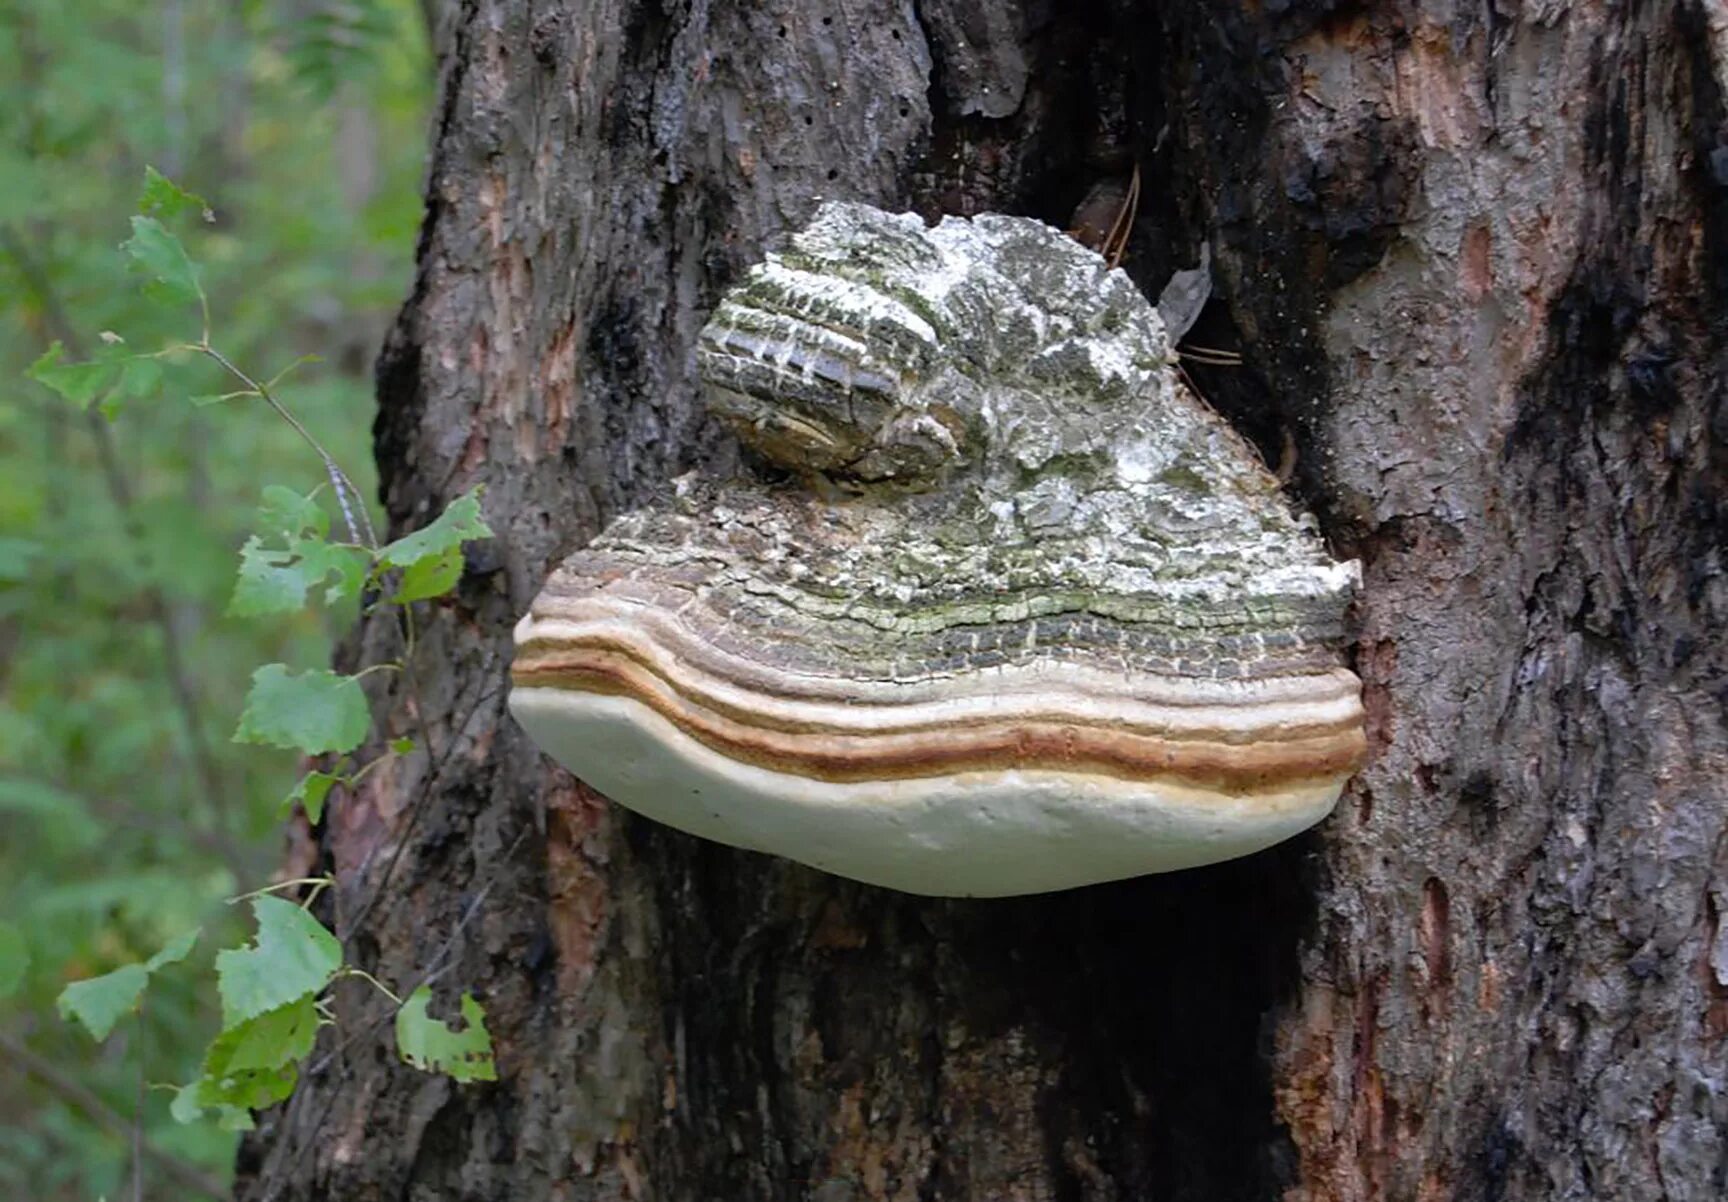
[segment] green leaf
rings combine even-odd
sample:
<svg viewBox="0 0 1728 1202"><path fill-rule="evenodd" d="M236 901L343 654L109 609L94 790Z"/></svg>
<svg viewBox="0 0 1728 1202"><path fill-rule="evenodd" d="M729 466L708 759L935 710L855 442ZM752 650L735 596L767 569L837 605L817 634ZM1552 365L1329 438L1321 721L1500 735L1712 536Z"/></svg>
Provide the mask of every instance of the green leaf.
<svg viewBox="0 0 1728 1202"><path fill-rule="evenodd" d="M205 1054L201 1077L188 1088L194 1091L191 1104L201 1107L265 1108L290 1095L296 1082L299 1062L311 1051L319 1022L315 1002L310 994L230 1027L216 1037Z"/></svg>
<svg viewBox="0 0 1728 1202"><path fill-rule="evenodd" d="M63 345L57 341L27 369L27 375L55 391L71 403L84 407L100 399L103 414L111 419L122 397L143 398L153 395L160 389L164 370L156 356L127 354L119 336L105 334L96 359L80 362L65 362Z"/></svg>
<svg viewBox="0 0 1728 1202"><path fill-rule="evenodd" d="M167 942L145 965L147 971L154 973L167 966L183 961L190 952L200 935L201 928L194 928Z"/></svg>
<svg viewBox="0 0 1728 1202"><path fill-rule="evenodd" d="M484 1025L484 1008L470 994L464 993L461 1000L461 1012L465 1027L460 1032L427 1013L432 989L423 985L414 992L398 1012L395 1020L398 1051L406 1062L424 1071L445 1073L458 1082L497 1080L490 1037Z"/></svg>
<svg viewBox="0 0 1728 1202"><path fill-rule="evenodd" d="M164 300L190 301L199 299L203 295L196 268L177 238L153 217L135 216L130 219L134 235L121 245L131 258L153 281L153 291Z"/></svg>
<svg viewBox="0 0 1728 1202"><path fill-rule="evenodd" d="M145 168L145 182L138 201L137 210L141 215L171 218L187 211L196 211L205 222L214 221L214 214L205 198L180 187L148 164Z"/></svg>
<svg viewBox="0 0 1728 1202"><path fill-rule="evenodd" d="M391 741L390 750L396 754L401 755L413 751L415 744L413 738L404 736Z"/></svg>
<svg viewBox="0 0 1728 1202"><path fill-rule="evenodd" d="M259 616L277 613L296 612L304 608L307 590L322 579L325 573L311 558L286 550L266 550L255 534L241 547L239 572L227 611L230 616Z"/></svg>
<svg viewBox="0 0 1728 1202"><path fill-rule="evenodd" d="M255 1125L248 1110L223 1103L204 1104L198 1099L205 1080L201 1078L178 1089L169 1109L170 1114L179 1124L191 1124L201 1121L205 1110L212 1109L217 1113L217 1124L223 1131L240 1132L252 1130Z"/></svg>
<svg viewBox="0 0 1728 1202"><path fill-rule="evenodd" d="M164 374L160 361L152 355L138 355L122 360L117 392L125 396L140 399L148 398L159 390Z"/></svg>
<svg viewBox="0 0 1728 1202"><path fill-rule="evenodd" d="M176 1091L174 1099L169 1108L170 1115L180 1124L189 1124L199 1121L202 1117L202 1107L197 1099L201 1080L181 1087Z"/></svg>
<svg viewBox="0 0 1728 1202"><path fill-rule="evenodd" d="M71 403L83 407L108 390L119 379L120 367L112 359L74 363L63 362L64 348L58 340L27 369L26 375L59 394Z"/></svg>
<svg viewBox="0 0 1728 1202"><path fill-rule="evenodd" d="M196 927L170 941L144 964L127 965L101 976L68 985L59 996L56 1007L64 1018L78 1020L99 1041L105 1039L121 1016L135 1007L152 974L159 969L184 959L196 941L200 931Z"/></svg>
<svg viewBox="0 0 1728 1202"><path fill-rule="evenodd" d="M464 563L462 552L459 545L416 561L404 569L398 589L390 599L394 603L404 603L445 595L460 581Z"/></svg>
<svg viewBox="0 0 1728 1202"><path fill-rule="evenodd" d="M69 984L59 995L56 1005L63 1018L80 1022L95 1040L103 1041L120 1018L135 1007L149 979L149 971L140 964L130 964L100 976Z"/></svg>
<svg viewBox="0 0 1728 1202"><path fill-rule="evenodd" d="M226 1044L231 1035L224 1032L210 1048L204 1070L206 1075L195 1084L194 1098L199 1107L226 1106L247 1110L264 1109L286 1098L292 1093L298 1077L298 1063L290 1063L266 1070L229 1070L225 1062Z"/></svg>
<svg viewBox="0 0 1728 1202"><path fill-rule="evenodd" d="M321 821L325 801L332 786L342 780L341 776L312 770L302 777L294 789L283 801L282 809L285 813L296 801L302 806L310 823L315 825Z"/></svg>
<svg viewBox="0 0 1728 1202"><path fill-rule="evenodd" d="M493 532L481 516L479 500L481 489L476 487L453 501L436 520L423 529L387 545L379 553L379 561L389 566L407 568L427 559L443 555L469 540L491 537Z"/></svg>
<svg viewBox="0 0 1728 1202"><path fill-rule="evenodd" d="M18 928L9 923L0 922L0 1000L15 993L24 979L30 963L30 956L27 944Z"/></svg>
<svg viewBox="0 0 1728 1202"><path fill-rule="evenodd" d="M333 575L334 579L325 591L325 604L333 604L358 596L365 584L372 564L372 555L366 548L347 543L333 543L325 545L324 562L327 580Z"/></svg>
<svg viewBox="0 0 1728 1202"><path fill-rule="evenodd" d="M322 599L331 604L359 594L372 563L370 552L353 544L325 542L331 519L314 495L302 496L285 486L267 486L256 519L258 532L241 548L241 566L228 611L233 616L256 616L297 611L304 608L307 591L328 583ZM281 548L266 545L280 539Z"/></svg>
<svg viewBox="0 0 1728 1202"><path fill-rule="evenodd" d="M264 537L280 536L289 541L310 533L321 540L329 534L330 516L317 501L316 493L303 496L293 490L280 485L268 485L263 490L261 503L256 515L255 528Z"/></svg>
<svg viewBox="0 0 1728 1202"><path fill-rule="evenodd" d="M216 1107L218 1127L225 1132L238 1133L250 1132L255 1129L256 1124L250 1112L246 1109L224 1105Z"/></svg>
<svg viewBox="0 0 1728 1202"><path fill-rule="evenodd" d="M404 569L400 584L390 601L404 603L446 594L458 583L463 569L461 547L464 541L492 536L493 532L481 516L479 502L480 488L475 488L453 501L437 519L426 527L388 545L378 553L379 564Z"/></svg>
<svg viewBox="0 0 1728 1202"><path fill-rule="evenodd" d="M314 996L307 996L250 1019L224 1032L216 1042L225 1045L227 1071L276 1069L304 1058L312 1050L319 1022Z"/></svg>
<svg viewBox="0 0 1728 1202"><path fill-rule="evenodd" d="M371 726L365 695L356 678L318 669L295 675L282 664L269 664L257 669L233 741L296 749L311 754L350 751L363 742Z"/></svg>
<svg viewBox="0 0 1728 1202"><path fill-rule="evenodd" d="M255 943L240 949L225 949L217 954L216 966L225 1030L277 1008L306 998L315 997L328 983L341 964L341 948L338 940L304 909L280 898L266 895L251 899L258 930Z"/></svg>

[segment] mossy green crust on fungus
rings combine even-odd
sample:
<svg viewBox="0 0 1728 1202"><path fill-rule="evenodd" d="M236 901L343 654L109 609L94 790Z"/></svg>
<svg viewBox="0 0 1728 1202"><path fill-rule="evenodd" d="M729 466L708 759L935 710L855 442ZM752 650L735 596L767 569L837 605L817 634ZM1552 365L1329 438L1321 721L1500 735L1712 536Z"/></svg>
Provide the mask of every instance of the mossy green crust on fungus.
<svg viewBox="0 0 1728 1202"><path fill-rule="evenodd" d="M758 654L816 674L945 671L1033 656L1114 655L1124 667L1222 676L1333 665L1355 567L1332 562L1309 519L1291 512L1275 480L1237 434L1181 387L1158 314L1123 273L1047 225L1015 217L948 218L936 227L857 204L828 203L782 254L771 254L720 305L702 335L698 360L714 408L787 477L775 483L681 479L670 505L624 516L570 563L569 573L592 579L626 569L663 605L681 588L724 610L734 639L764 638Z"/></svg>

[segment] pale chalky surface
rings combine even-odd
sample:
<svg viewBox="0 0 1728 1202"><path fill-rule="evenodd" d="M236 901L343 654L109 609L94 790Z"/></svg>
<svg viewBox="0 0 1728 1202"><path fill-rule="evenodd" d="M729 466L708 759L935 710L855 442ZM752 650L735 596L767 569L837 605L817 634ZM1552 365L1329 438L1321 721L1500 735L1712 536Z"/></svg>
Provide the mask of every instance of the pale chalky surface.
<svg viewBox="0 0 1728 1202"><path fill-rule="evenodd" d="M1362 752L1361 705L1338 650L1356 565L1336 563L1243 441L1179 385L1162 322L1127 277L1057 231L1030 219L989 216L925 227L916 217L834 202L721 302L697 349L711 404L781 477L729 482L687 475L663 504L623 516L557 571L519 628L513 708L541 746L617 801L684 828L900 888L939 893L1023 893L1220 859L1260 848L1324 817Z"/></svg>

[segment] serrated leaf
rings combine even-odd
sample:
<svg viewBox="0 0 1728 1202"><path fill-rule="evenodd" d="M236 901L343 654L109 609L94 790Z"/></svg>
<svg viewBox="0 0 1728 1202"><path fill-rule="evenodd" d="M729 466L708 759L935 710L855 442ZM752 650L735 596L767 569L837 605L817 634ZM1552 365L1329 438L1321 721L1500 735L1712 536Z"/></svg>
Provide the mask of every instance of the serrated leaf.
<svg viewBox="0 0 1728 1202"><path fill-rule="evenodd" d="M196 268L178 239L153 217L135 216L130 219L133 235L121 247L151 279L155 293L163 299L177 301L196 301L202 294Z"/></svg>
<svg viewBox="0 0 1728 1202"><path fill-rule="evenodd" d="M366 582L372 563L371 553L364 547L346 543L325 544L325 579L333 579L325 591L325 603L331 605L359 596Z"/></svg>
<svg viewBox="0 0 1728 1202"><path fill-rule="evenodd" d="M294 789L283 801L282 809L285 813L296 801L301 805L310 823L314 825L321 821L325 801L331 788L344 778L336 775L312 770L303 776Z"/></svg>
<svg viewBox="0 0 1728 1202"><path fill-rule="evenodd" d="M137 399L144 399L155 394L161 386L164 373L160 361L153 356L141 355L122 360L117 390L122 395Z"/></svg>
<svg viewBox="0 0 1728 1202"><path fill-rule="evenodd" d="M371 725L366 700L357 678L317 669L296 675L281 664L269 664L256 670L233 741L301 750L309 754L350 751L364 741Z"/></svg>
<svg viewBox="0 0 1728 1202"><path fill-rule="evenodd" d="M209 1104L201 1103L199 1099L203 1078L178 1089L169 1109L170 1115L181 1125L202 1121L206 1108L215 1111L217 1116L217 1125L221 1130L242 1132L254 1129L254 1122L249 1111L235 1106L219 1103Z"/></svg>
<svg viewBox="0 0 1728 1202"><path fill-rule="evenodd" d="M27 369L26 375L51 389L73 404L83 407L108 390L118 380L120 368L112 359L72 363L64 361L64 347L57 341Z"/></svg>
<svg viewBox="0 0 1728 1202"><path fill-rule="evenodd" d="M255 1129L256 1124L249 1110L232 1106L222 1105L215 1108L217 1115L217 1125L223 1131L233 1133L249 1132Z"/></svg>
<svg viewBox="0 0 1728 1202"><path fill-rule="evenodd" d="M16 992L28 971L30 958L28 946L21 932L10 923L0 922L0 1000Z"/></svg>
<svg viewBox="0 0 1728 1202"><path fill-rule="evenodd" d="M201 928L194 928L171 940L146 962L145 966L148 972L154 973L167 966L183 961L190 952L200 935Z"/></svg>
<svg viewBox="0 0 1728 1202"><path fill-rule="evenodd" d="M309 995L223 1030L207 1049L200 1078L192 1084L193 1104L203 1107L265 1108L289 1096L297 1079L299 1063L312 1049L318 1023L315 1000Z"/></svg>
<svg viewBox="0 0 1728 1202"><path fill-rule="evenodd" d="M397 1049L406 1062L424 1071L445 1073L457 1081L493 1081L497 1079L490 1037L484 1023L484 1008L471 994L464 993L461 1000L461 1012L465 1027L460 1032L429 1014L428 1007L432 995L430 987L423 985L415 991L396 1014Z"/></svg>
<svg viewBox="0 0 1728 1202"><path fill-rule="evenodd" d="M280 536L286 540L297 539L308 534L321 539L328 536L331 518L313 495L303 496L295 491L280 485L269 485L263 489L261 503L255 519L255 529L266 538Z"/></svg>
<svg viewBox="0 0 1728 1202"><path fill-rule="evenodd" d="M280 898L266 895L251 899L258 930L253 944L241 949L225 949L217 954L216 966L225 1030L300 999L314 997L325 987L341 965L341 948L337 938L304 909Z"/></svg>
<svg viewBox="0 0 1728 1202"><path fill-rule="evenodd" d="M493 532L481 515L479 496L482 490L476 487L453 501L436 520L421 530L388 544L379 552L379 561L389 566L407 568L424 560L442 555L470 540L491 537Z"/></svg>
<svg viewBox="0 0 1728 1202"><path fill-rule="evenodd" d="M298 1064L290 1063L273 1069L225 1072L220 1076L206 1076L196 1083L194 1096L199 1107L228 1106L249 1111L267 1108L292 1094L298 1075ZM222 1069L217 1045L213 1044L209 1053L218 1060L207 1072ZM218 1044L228 1037L224 1035L218 1037Z"/></svg>
<svg viewBox="0 0 1728 1202"><path fill-rule="evenodd" d="M145 168L145 180L137 205L137 212L147 216L173 217L188 211L195 211L206 222L214 220L214 215L204 198L179 186L148 164Z"/></svg>
<svg viewBox="0 0 1728 1202"><path fill-rule="evenodd" d="M217 1042L225 1045L227 1071L277 1069L304 1058L312 1050L319 1022L315 999L309 994L298 1000L260 1015L224 1032Z"/></svg>
<svg viewBox="0 0 1728 1202"><path fill-rule="evenodd" d="M178 1123L189 1124L199 1121L202 1117L202 1108L197 1098L200 1082L195 1081L178 1089L169 1108L169 1113Z"/></svg>
<svg viewBox="0 0 1728 1202"><path fill-rule="evenodd" d="M305 607L307 591L325 585L323 600L330 604L359 595L372 564L371 553L361 546L326 542L331 517L312 495L303 496L286 487L267 486L256 519L258 531L241 548L241 565L228 612L235 616L254 616L297 611ZM280 540L280 548L266 545Z"/></svg>
<svg viewBox="0 0 1728 1202"><path fill-rule="evenodd" d="M464 562L461 546L457 545L414 562L404 569L398 588L390 599L393 603L404 604L414 601L444 595L454 588L461 578Z"/></svg>
<svg viewBox="0 0 1728 1202"><path fill-rule="evenodd" d="M307 558L286 550L266 550L255 534L248 538L240 553L240 566L227 612L231 616L258 616L299 611L305 607L307 590L322 579L324 572Z"/></svg>
<svg viewBox="0 0 1728 1202"><path fill-rule="evenodd" d="M130 964L103 975L70 984L64 988L57 999L56 1008L63 1018L80 1022L95 1040L103 1041L120 1018L135 1007L149 979L149 973L143 965Z"/></svg>

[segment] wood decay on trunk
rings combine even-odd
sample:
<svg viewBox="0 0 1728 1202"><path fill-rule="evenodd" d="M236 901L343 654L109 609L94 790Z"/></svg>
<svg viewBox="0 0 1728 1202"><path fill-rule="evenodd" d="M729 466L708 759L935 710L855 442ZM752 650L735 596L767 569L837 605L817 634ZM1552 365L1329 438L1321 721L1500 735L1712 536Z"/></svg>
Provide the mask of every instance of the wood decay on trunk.
<svg viewBox="0 0 1728 1202"><path fill-rule="evenodd" d="M448 19L428 209L414 293L381 362L378 450L394 530L406 529L479 480L500 540L471 556L457 601L425 616L422 713L450 757L431 784L423 761L396 762L333 803L318 847L343 880L331 914L367 969L402 980L448 949L444 983L485 997L503 1081L463 1090L392 1063L386 1034L346 1044L244 1148L243 1198L467 1198L1704 1199L1722 1195L1728 1142L1724 579L1728 438L1722 318L1728 285L1728 152L1723 31L1702 5L1100 4L1077 14L996 2L686 4L466 2ZM1126 269L1151 289L1210 241L1217 288L1193 338L1244 352L1242 368L1193 371L1208 399L1274 458L1287 434L1300 449L1293 486L1341 553L1366 564L1354 662L1367 687L1373 757L1337 816L1307 839L1234 865L1015 902L914 901L680 837L625 817L547 767L502 715L510 627L556 559L680 470L735 453L695 407L687 350L723 287L826 194L927 213L1017 212L1062 221L1091 183L1140 163L1146 184ZM347 922L413 820L388 896L357 932ZM402 699L380 681L381 739L408 730ZM381 1016L358 987L337 1005L349 1031ZM357 632L348 657L393 637L375 624Z"/></svg>

